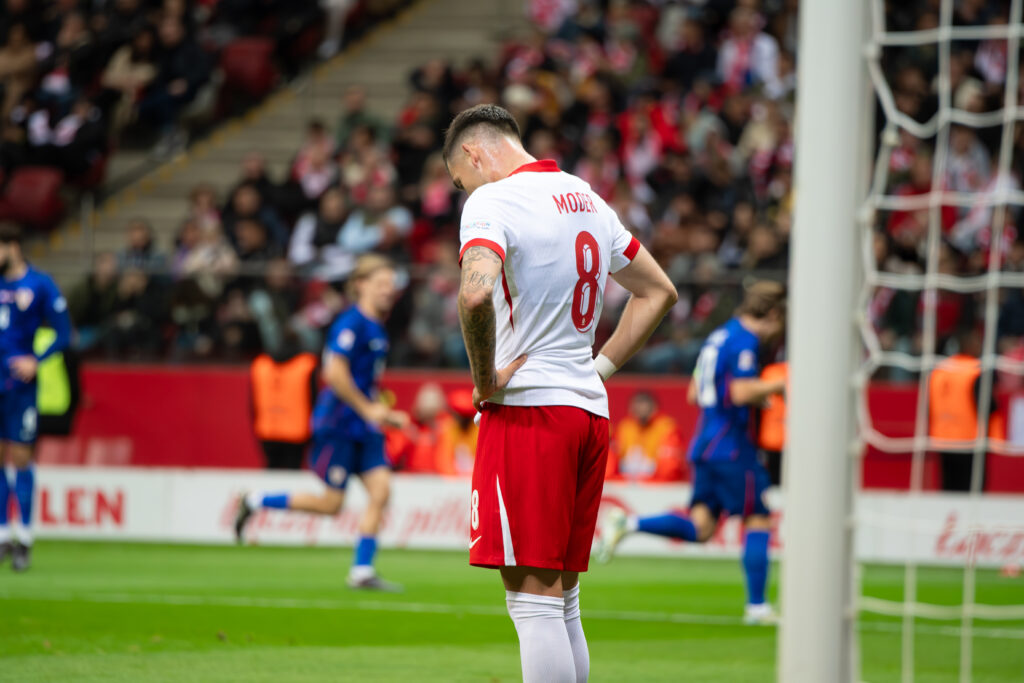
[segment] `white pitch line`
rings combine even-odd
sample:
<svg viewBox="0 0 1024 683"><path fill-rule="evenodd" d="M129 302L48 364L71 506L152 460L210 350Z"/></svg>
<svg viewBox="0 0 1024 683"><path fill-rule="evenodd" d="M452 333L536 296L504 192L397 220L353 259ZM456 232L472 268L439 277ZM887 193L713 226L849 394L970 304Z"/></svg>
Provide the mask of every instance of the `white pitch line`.
<svg viewBox="0 0 1024 683"><path fill-rule="evenodd" d="M211 596L129 593L91 593L51 592L31 595L8 591L0 591L0 598L52 602L68 602L132 604L151 604L189 606L249 607L283 609L350 610L434 614L466 614L484 616L507 617L506 609L498 606L460 605L437 603L356 600L352 601L284 598L263 598L247 596ZM585 619L699 625L738 626L743 623L740 617L663 612L629 611L590 609L583 609ZM976 636L995 639L1024 640L1024 629L992 628L974 628L973 632ZM886 632L899 632L903 626L898 623L872 621L860 621L858 625L861 631ZM959 627L916 624L917 633L955 637L960 635Z"/></svg>

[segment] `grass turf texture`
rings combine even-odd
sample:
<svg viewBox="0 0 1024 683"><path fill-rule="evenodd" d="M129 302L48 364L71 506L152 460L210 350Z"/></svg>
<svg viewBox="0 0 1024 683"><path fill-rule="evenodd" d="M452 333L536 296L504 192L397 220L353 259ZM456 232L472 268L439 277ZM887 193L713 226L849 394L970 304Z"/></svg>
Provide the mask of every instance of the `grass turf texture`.
<svg viewBox="0 0 1024 683"><path fill-rule="evenodd" d="M35 567L19 576L4 568L0 580L0 679L23 681L488 681L518 681L519 665L514 629L504 610L502 590L495 572L468 568L465 554L384 550L378 560L383 576L406 584L405 594L389 595L351 592L342 586L352 551L318 548L219 547L40 542L34 552ZM592 681L712 681L730 683L774 680L775 628L741 626L739 620L744 594L738 561L617 558L610 566L595 566L583 581L581 598L592 661ZM984 630L974 639L974 681L998 683L1024 680L1024 623L978 622ZM916 682L958 681L959 638L951 624L922 621L916 640ZM864 681L899 681L899 622L867 616L861 628ZM958 604L963 574L957 570L924 569L918 582L921 601ZM978 602L1018 604L1024 595L1024 582L984 571L978 577ZM869 567L863 576L866 594L893 599L901 595L902 568Z"/></svg>

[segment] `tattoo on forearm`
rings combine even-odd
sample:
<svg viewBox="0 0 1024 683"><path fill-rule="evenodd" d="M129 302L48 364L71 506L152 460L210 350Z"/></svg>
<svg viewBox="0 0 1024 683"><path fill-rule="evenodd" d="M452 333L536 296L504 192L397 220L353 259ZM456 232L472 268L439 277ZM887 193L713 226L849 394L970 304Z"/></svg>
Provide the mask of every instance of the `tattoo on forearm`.
<svg viewBox="0 0 1024 683"><path fill-rule="evenodd" d="M472 247L463 255L459 305L459 314L465 346L469 357L474 384L478 387L491 387L496 380L494 362L496 342L495 309L490 296L485 297L481 304L471 307L466 304L465 296L485 292L489 294L496 281L496 276L482 270L486 268L492 269L498 265L500 269L501 260L492 250L482 247Z"/></svg>

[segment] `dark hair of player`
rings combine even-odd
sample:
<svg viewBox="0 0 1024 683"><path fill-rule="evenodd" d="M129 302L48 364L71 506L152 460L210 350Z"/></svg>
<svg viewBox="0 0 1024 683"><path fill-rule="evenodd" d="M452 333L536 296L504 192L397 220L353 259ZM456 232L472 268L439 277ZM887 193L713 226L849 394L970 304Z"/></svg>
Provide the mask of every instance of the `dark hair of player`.
<svg viewBox="0 0 1024 683"><path fill-rule="evenodd" d="M480 104L467 109L459 113L454 119L446 131L442 154L446 162L459 144L464 133L479 126L485 126L503 134L514 136L516 140L521 140L521 134L519 126L515 119L509 111L500 106L492 104Z"/></svg>
<svg viewBox="0 0 1024 683"><path fill-rule="evenodd" d="M22 231L19 225L15 223L3 222L0 225L0 243L5 244L16 244L20 245L22 242Z"/></svg>
<svg viewBox="0 0 1024 683"><path fill-rule="evenodd" d="M759 320L765 318L774 311L784 316L786 311L786 299L787 293L785 284L773 281L763 280L754 283L745 288L743 299L738 311L739 315L747 315Z"/></svg>

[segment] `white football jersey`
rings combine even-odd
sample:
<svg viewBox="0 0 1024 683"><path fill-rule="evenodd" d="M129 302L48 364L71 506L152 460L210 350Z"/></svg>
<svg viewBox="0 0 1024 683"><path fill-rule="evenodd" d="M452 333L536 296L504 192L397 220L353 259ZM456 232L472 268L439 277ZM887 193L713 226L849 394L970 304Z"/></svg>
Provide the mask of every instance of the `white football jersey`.
<svg viewBox="0 0 1024 683"><path fill-rule="evenodd" d="M554 160L542 160L522 166L506 178L480 187L468 198L462 214L460 258L470 246L486 246L500 255L503 261L502 283L493 290L496 315L496 367L502 368L524 353L529 359L514 375L506 389L493 395L488 401L513 406L572 405L607 418L608 413L606 388L593 366L594 331L601 314L606 278L629 264L641 245L624 227L613 210L583 180L559 170Z"/></svg>

